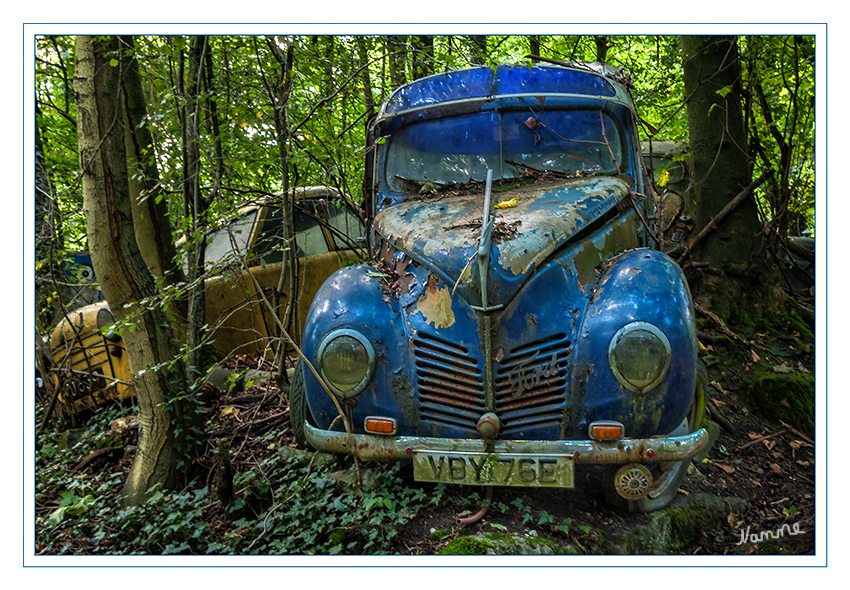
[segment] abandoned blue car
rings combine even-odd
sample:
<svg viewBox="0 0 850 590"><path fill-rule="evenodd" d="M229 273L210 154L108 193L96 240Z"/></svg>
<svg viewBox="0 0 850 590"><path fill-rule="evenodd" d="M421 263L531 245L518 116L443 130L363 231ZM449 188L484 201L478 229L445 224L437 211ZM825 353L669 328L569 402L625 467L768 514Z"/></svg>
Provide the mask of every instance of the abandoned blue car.
<svg viewBox="0 0 850 590"><path fill-rule="evenodd" d="M671 502L692 458L709 444L703 421L706 374L700 361L691 296L680 266L654 246L647 174L641 162L635 110L628 90L617 73L599 66L476 67L428 77L401 87L389 97L371 126L366 188L372 262L341 268L326 281L312 303L302 340L303 359L295 370L290 395L292 425L298 439L319 450L355 455L363 459L409 459L416 480L472 485L573 487L575 471L585 465L604 465L606 495L635 511L655 511Z"/></svg>

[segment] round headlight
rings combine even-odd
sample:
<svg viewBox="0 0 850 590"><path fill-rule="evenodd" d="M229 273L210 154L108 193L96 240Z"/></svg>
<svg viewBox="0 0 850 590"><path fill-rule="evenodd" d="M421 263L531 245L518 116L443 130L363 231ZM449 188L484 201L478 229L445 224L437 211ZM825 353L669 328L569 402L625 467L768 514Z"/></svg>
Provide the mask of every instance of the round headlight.
<svg viewBox="0 0 850 590"><path fill-rule="evenodd" d="M102 332L106 330L104 337L111 342L118 342L121 338L115 332L113 325L115 324L115 320L109 308L105 307L98 310L96 317L96 322L98 329Z"/></svg>
<svg viewBox="0 0 850 590"><path fill-rule="evenodd" d="M620 329L612 338L609 349L609 360L613 373L622 386L637 394L644 394L659 385L669 370L672 356L669 342L665 335L654 325L644 322L633 322Z"/></svg>
<svg viewBox="0 0 850 590"><path fill-rule="evenodd" d="M375 355L373 346L363 335L356 331L347 329L335 331L327 335L319 346L318 355L322 374L329 387L339 396L349 398L357 395L363 391L371 378L375 362Z"/></svg>

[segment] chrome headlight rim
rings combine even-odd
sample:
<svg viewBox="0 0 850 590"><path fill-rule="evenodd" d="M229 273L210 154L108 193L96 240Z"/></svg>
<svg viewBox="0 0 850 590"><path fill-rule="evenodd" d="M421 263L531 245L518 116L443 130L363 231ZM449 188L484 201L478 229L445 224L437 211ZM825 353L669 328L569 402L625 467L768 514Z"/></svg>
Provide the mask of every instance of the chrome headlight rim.
<svg viewBox="0 0 850 590"><path fill-rule="evenodd" d="M609 364L614 375L621 386L637 395L643 395L657 388L668 375L672 362L672 349L667 337L658 327L651 323L643 321L636 321L625 325L618 330L612 338L609 347ZM629 381L621 372L615 356L618 347L624 339L630 334L638 331L642 331L650 333L663 345L664 355L662 367L657 376L649 383L642 387L637 386Z"/></svg>
<svg viewBox="0 0 850 590"><path fill-rule="evenodd" d="M318 348L317 353L319 368L321 374L325 382L332 392L340 398L347 399L355 397L364 391L374 374L376 357L374 348L370 341L359 331L351 329L338 329L327 334L322 340ZM355 386L348 390L344 391L337 388L325 373L324 364L324 357L328 348L334 341L341 337L349 337L359 342L365 350L367 355L367 367L363 377Z"/></svg>

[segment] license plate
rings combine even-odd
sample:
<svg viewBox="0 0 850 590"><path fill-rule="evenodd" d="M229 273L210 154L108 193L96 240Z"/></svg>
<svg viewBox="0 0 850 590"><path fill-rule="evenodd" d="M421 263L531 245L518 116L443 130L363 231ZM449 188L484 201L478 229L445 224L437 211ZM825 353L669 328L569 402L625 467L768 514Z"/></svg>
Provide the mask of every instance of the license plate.
<svg viewBox="0 0 850 590"><path fill-rule="evenodd" d="M524 486L570 488L574 488L574 476L573 457L565 455L533 455L509 453L437 452L425 450L413 452L414 480L470 485Z"/></svg>

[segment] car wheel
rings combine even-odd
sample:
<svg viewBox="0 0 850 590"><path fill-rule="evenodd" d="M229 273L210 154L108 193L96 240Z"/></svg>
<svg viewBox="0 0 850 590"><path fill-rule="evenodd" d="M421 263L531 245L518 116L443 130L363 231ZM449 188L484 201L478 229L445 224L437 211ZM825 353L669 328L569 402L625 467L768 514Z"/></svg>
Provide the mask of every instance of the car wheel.
<svg viewBox="0 0 850 590"><path fill-rule="evenodd" d="M652 486L647 494L638 500L626 500L617 493L614 483L614 479L620 466L606 466L604 480L606 500L612 504L634 513L647 513L663 509L673 501L690 465L690 460L683 461L656 463L651 465L649 469L652 475ZM706 390L708 383L707 371L702 361L698 359L696 369L696 381L694 397L690 410L684 420L670 435L682 435L696 431L703 426Z"/></svg>
<svg viewBox="0 0 850 590"><path fill-rule="evenodd" d="M290 423L297 443L303 446L309 447L306 437L304 424L306 420L313 424L313 420L306 399L304 380L304 367L303 362L299 360L294 371L290 387L289 396L289 411Z"/></svg>

